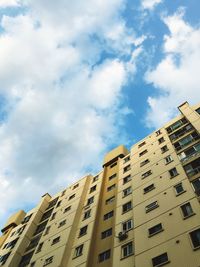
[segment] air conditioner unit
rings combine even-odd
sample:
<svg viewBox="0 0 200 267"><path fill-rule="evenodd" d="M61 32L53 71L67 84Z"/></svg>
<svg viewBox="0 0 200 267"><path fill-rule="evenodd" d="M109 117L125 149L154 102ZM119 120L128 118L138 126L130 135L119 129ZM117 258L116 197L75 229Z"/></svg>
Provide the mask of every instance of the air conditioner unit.
<svg viewBox="0 0 200 267"><path fill-rule="evenodd" d="M119 232L118 236L119 240L120 241L121 241L125 240L128 236L127 232L123 231L125 232Z"/></svg>

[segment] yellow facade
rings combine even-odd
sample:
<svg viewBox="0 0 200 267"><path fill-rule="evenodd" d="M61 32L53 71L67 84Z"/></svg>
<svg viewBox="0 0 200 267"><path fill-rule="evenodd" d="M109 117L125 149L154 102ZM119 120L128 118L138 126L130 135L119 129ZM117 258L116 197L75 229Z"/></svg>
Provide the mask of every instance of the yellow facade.
<svg viewBox="0 0 200 267"><path fill-rule="evenodd" d="M55 267L157 267L166 265L173 267L200 267L200 261L200 126L200 104L192 107L186 102L178 107L181 114L139 142L133 145L129 151L122 145L107 153L103 161L103 168L98 174L85 176L74 184L55 195L51 196L47 193L43 195L37 206L25 214L22 210L11 216L3 229L0 239L0 266L13 267L41 267L46 266Z"/></svg>

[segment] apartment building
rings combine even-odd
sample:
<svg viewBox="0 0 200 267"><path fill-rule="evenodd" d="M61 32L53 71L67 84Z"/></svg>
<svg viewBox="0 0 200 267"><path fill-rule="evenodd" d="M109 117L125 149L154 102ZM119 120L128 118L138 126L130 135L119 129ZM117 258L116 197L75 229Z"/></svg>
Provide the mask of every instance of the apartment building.
<svg viewBox="0 0 200 267"><path fill-rule="evenodd" d="M41 267L45 266L57 267L155 267L167 265L171 267L200 267L200 130L200 104L192 107L186 102L179 106L180 115L133 146L129 151L122 145L109 152L104 158L102 170L98 174L85 176L74 184L55 195L44 194L36 207L28 212L20 211L11 216L3 229L0 239L0 266L15 267Z"/></svg>

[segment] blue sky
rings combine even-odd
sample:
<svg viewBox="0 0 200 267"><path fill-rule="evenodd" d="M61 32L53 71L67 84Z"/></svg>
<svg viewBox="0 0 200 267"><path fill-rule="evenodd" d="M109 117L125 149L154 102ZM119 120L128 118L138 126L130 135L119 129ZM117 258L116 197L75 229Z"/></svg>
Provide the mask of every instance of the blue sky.
<svg viewBox="0 0 200 267"><path fill-rule="evenodd" d="M122 143L129 147L165 123L177 114L177 106L186 100L192 104L199 102L200 66L200 26L199 15L200 3L196 0L176 0L172 1L160 0L90 0L86 1L76 0L72 1L60 0L0 0L0 178L0 226L4 223L8 215L19 209L28 209L35 205L46 191L52 194L67 186L89 172L94 173L100 171L103 155L109 150Z"/></svg>

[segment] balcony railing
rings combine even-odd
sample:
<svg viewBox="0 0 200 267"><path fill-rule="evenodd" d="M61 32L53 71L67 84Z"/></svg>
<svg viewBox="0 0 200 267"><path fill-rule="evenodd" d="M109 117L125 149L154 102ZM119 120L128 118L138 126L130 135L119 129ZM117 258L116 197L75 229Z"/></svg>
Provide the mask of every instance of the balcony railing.
<svg viewBox="0 0 200 267"><path fill-rule="evenodd" d="M200 150L198 151L197 151L187 156L186 157L181 159L181 162L184 163L188 161L193 158L198 157L196 156L200 156Z"/></svg>
<svg viewBox="0 0 200 267"><path fill-rule="evenodd" d="M191 177L199 173L200 173L200 167L196 167L196 168L188 170L186 172L189 177Z"/></svg>
<svg viewBox="0 0 200 267"><path fill-rule="evenodd" d="M176 147L175 146L176 151L178 151L182 149L192 143L198 140L199 140L200 136L195 136L197 137L194 137L186 143L182 145L180 145Z"/></svg>
<svg viewBox="0 0 200 267"><path fill-rule="evenodd" d="M194 129L192 126L191 127L180 133L176 135L174 134L171 136L170 137L171 141L173 142L187 133Z"/></svg>

